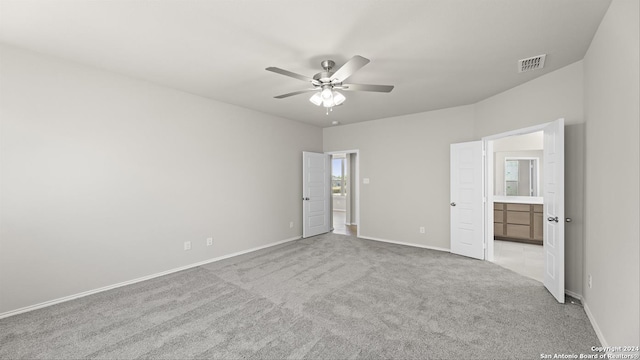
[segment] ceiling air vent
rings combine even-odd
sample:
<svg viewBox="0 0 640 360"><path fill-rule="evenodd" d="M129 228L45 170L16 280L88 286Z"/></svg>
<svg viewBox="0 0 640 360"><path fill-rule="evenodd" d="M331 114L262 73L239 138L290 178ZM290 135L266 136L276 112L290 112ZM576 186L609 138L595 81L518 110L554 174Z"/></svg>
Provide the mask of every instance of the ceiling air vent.
<svg viewBox="0 0 640 360"><path fill-rule="evenodd" d="M520 73L524 72L543 68L545 62L546 54L541 55L537 56L519 60L518 63L518 72Z"/></svg>

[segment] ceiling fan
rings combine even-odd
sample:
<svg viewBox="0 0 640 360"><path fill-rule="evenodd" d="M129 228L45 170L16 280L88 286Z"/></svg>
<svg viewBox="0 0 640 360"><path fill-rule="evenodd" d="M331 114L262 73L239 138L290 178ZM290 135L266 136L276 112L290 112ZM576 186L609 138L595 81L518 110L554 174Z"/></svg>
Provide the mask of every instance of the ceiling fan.
<svg viewBox="0 0 640 360"><path fill-rule="evenodd" d="M370 62L370 60L358 55L356 55L335 71L332 71L336 63L332 60L325 60L320 63L324 71L315 74L312 78L275 67L267 67L266 70L308 82L314 87L312 88L275 96L276 99L280 99L309 92L315 92L309 100L314 104L318 106L323 105L327 110L327 114L333 106L341 105L346 99L345 96L336 90L352 91L391 92L394 86L388 85L350 84L343 82L355 72Z"/></svg>

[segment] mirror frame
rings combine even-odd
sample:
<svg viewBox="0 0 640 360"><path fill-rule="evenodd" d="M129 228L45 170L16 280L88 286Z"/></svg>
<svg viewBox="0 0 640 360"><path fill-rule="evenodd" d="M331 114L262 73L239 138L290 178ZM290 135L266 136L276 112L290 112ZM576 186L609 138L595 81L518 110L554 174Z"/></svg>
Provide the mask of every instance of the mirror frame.
<svg viewBox="0 0 640 360"><path fill-rule="evenodd" d="M517 196L536 197L540 197L540 182L539 161L540 163L539 157L504 157L504 172L505 170L504 179L504 192L505 196ZM507 183L506 170L507 166L506 165L507 161L512 161L515 160L534 160L536 183L535 191L536 195L507 195Z"/></svg>

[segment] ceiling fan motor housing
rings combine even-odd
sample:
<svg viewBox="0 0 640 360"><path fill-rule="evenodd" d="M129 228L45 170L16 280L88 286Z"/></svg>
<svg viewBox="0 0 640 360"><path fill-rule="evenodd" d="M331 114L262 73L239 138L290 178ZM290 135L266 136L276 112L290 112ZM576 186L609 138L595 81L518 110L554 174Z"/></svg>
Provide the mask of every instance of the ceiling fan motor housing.
<svg viewBox="0 0 640 360"><path fill-rule="evenodd" d="M321 62L321 67L327 71L329 71L335 66L335 62L332 60L325 60Z"/></svg>
<svg viewBox="0 0 640 360"><path fill-rule="evenodd" d="M326 71L315 74L313 77L313 79L320 81L322 83L328 83L330 82L330 78L333 74L333 72Z"/></svg>
<svg viewBox="0 0 640 360"><path fill-rule="evenodd" d="M335 62L332 60L325 60L320 63L322 67L325 71L318 73L313 76L313 79L317 80L324 84L326 83L330 83L331 82L330 78L335 73L330 70L335 66Z"/></svg>

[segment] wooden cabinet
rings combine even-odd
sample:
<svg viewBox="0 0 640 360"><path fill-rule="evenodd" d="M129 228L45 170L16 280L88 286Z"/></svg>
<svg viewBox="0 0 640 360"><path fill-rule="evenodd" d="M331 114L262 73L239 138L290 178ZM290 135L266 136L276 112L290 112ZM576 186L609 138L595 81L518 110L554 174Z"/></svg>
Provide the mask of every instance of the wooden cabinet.
<svg viewBox="0 0 640 360"><path fill-rule="evenodd" d="M494 237L503 236L505 235L504 222L505 212L503 207L504 203L494 203Z"/></svg>
<svg viewBox="0 0 640 360"><path fill-rule="evenodd" d="M542 245L543 241L543 206L539 204L526 204L506 203L494 202L494 238L500 240L504 240L522 242Z"/></svg>

